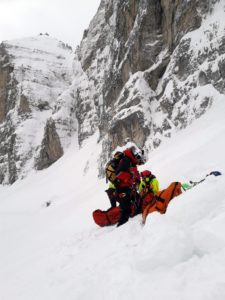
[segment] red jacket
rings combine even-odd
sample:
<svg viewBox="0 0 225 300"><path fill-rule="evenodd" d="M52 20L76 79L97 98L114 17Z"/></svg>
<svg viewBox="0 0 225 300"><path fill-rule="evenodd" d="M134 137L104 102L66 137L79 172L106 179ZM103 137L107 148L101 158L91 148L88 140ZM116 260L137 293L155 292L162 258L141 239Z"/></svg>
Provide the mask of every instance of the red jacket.
<svg viewBox="0 0 225 300"><path fill-rule="evenodd" d="M119 164L118 168L116 171L117 175L116 177L118 182L118 186L121 187L128 187L132 188L138 180L140 183L140 175L137 169L137 160L130 149L126 149L124 152L124 156L121 160Z"/></svg>

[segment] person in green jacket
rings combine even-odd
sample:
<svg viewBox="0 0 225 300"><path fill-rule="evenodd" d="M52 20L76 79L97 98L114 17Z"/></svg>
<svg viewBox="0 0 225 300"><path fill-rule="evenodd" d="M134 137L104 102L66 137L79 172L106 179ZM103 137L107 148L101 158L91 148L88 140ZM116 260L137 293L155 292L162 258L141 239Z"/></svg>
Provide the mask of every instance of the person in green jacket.
<svg viewBox="0 0 225 300"><path fill-rule="evenodd" d="M149 193L152 192L150 193L156 194L159 190L159 184L157 178L148 170L144 170L146 171L141 172L141 181L139 187L139 193L141 197L141 198L145 196Z"/></svg>

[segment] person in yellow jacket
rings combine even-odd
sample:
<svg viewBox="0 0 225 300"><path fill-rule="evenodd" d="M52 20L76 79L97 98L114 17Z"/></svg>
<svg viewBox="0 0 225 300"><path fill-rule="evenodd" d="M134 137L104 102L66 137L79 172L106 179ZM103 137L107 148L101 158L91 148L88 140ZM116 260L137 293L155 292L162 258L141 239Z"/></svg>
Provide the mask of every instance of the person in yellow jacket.
<svg viewBox="0 0 225 300"><path fill-rule="evenodd" d="M159 190L159 184L157 178L148 170L144 170L146 171L141 172L141 181L139 187L139 193L141 197L142 198L146 196L150 192L154 194L158 192Z"/></svg>

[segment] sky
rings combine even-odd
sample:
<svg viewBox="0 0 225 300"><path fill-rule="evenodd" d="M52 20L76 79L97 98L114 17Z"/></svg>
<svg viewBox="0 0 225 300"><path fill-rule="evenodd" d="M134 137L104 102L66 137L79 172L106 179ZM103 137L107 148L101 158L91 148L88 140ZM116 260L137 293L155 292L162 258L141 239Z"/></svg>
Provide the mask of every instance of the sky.
<svg viewBox="0 0 225 300"><path fill-rule="evenodd" d="M38 35L40 33L48 33L49 35L59 39L68 44L74 47L79 44L82 38L84 30L88 27L91 20L97 11L100 1L101 0L63 0L65 1L57 0L0 0L0 43L4 40L9 40Z"/></svg>

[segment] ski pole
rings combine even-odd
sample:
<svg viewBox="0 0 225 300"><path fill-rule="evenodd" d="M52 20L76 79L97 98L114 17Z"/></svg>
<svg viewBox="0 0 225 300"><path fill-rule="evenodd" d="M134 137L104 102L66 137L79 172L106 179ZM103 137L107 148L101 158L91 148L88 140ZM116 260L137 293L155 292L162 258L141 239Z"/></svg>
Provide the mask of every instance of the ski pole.
<svg viewBox="0 0 225 300"><path fill-rule="evenodd" d="M218 176L222 175L222 173L218 171L213 171L211 172L204 177L206 178L204 178L199 181L194 181L190 180L188 185L188 183L183 183L182 186L183 190L185 191L192 188L193 187L205 181L207 177L211 175Z"/></svg>

